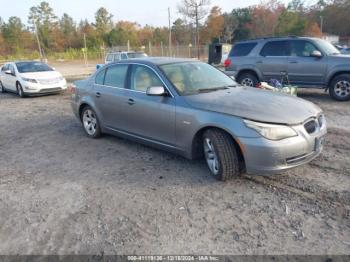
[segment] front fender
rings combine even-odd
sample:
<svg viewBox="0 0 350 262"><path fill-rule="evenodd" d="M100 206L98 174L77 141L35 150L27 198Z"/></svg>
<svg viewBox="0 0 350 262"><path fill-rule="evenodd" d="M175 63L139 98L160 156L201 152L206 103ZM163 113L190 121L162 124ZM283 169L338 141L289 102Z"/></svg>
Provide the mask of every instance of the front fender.
<svg viewBox="0 0 350 262"><path fill-rule="evenodd" d="M259 80L263 79L263 76L259 69L254 65L248 64L244 64L246 65L241 65L237 67L237 77L241 72L246 71L251 71L255 72L255 73L258 77Z"/></svg>
<svg viewBox="0 0 350 262"><path fill-rule="evenodd" d="M348 73L350 74L350 68L349 64L339 64L341 65L337 65L329 69L326 79L326 83L327 87L330 83L330 82L332 79L336 74L341 72Z"/></svg>

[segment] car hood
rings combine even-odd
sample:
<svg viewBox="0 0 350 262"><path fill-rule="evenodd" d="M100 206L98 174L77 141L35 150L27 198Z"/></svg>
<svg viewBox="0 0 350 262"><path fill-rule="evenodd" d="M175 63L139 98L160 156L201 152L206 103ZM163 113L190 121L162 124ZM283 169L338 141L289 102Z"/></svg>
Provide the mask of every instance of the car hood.
<svg viewBox="0 0 350 262"><path fill-rule="evenodd" d="M188 96L184 96L185 101L190 105L195 108L227 114L261 122L293 125L302 123L307 119L320 113L321 109L314 104L303 99L280 93L254 88L238 86L230 89L192 95Z"/></svg>
<svg viewBox="0 0 350 262"><path fill-rule="evenodd" d="M45 71L43 72L37 72L21 73L20 76L23 77L33 79L48 79L60 77L62 76L59 72L55 71Z"/></svg>

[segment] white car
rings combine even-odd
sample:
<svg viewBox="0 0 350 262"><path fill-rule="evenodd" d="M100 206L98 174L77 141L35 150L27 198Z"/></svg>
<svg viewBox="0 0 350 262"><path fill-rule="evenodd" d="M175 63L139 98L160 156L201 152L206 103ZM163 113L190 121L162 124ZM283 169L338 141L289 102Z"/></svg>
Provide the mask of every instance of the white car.
<svg viewBox="0 0 350 262"><path fill-rule="evenodd" d="M33 95L44 94L57 93L62 91L66 89L67 85L66 81L62 75L46 64L41 62L31 61L19 61L17 62L13 62L7 63L1 68L0 75L0 92L7 92L5 91L16 93L21 97Z"/></svg>

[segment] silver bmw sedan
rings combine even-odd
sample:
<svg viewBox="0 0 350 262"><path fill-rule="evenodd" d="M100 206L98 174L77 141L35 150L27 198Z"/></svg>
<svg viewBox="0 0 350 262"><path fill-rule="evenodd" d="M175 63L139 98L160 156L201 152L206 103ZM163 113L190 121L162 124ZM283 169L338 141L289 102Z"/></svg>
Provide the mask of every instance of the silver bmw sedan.
<svg viewBox="0 0 350 262"><path fill-rule="evenodd" d="M208 64L193 60L166 58L147 58L143 59L132 59L103 66L86 80L76 81L72 87L72 109L90 138L99 138L103 133L120 136L175 153L191 159L204 157L211 173L219 180L226 180L243 172L260 175L276 174L309 162L321 153L326 132L326 121L322 110L311 102L284 94L238 85L234 80Z"/></svg>

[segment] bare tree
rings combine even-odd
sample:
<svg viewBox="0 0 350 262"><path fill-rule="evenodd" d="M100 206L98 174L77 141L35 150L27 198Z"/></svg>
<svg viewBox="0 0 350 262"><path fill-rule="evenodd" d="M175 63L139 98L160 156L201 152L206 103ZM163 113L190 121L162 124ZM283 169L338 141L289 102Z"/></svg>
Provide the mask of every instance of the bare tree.
<svg viewBox="0 0 350 262"><path fill-rule="evenodd" d="M208 15L209 11L210 0L181 0L180 4L178 6L178 11L186 17L195 22L196 29L196 33L195 44L197 51L197 55L199 59L200 57L199 42L199 22L203 19Z"/></svg>

